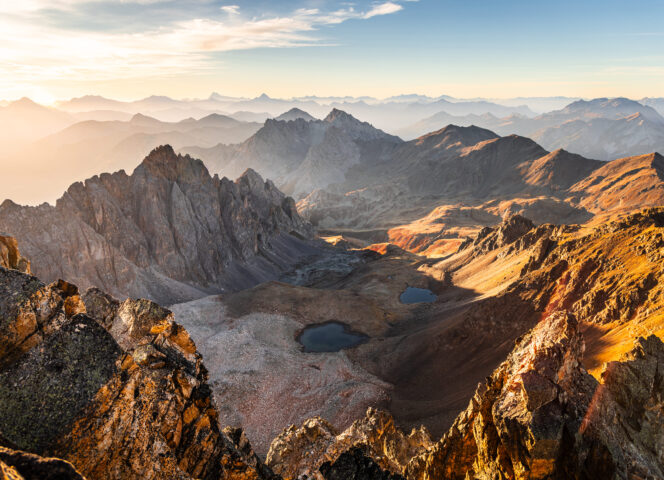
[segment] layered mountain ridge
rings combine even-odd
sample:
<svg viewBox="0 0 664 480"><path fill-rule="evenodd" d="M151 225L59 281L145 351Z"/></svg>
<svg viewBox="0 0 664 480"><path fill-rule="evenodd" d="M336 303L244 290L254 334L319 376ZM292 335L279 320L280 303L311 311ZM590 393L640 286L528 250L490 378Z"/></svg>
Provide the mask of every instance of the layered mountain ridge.
<svg viewBox="0 0 664 480"><path fill-rule="evenodd" d="M276 182L286 193L301 197L316 188L321 188L344 181L348 171L355 165L374 164L382 162L402 141L340 110L334 109L322 120L306 120L300 117L288 121L269 118L263 127L244 143L237 145L220 145L209 150L196 149L191 152L201 157L212 170L233 176L247 168L252 168Z"/></svg>
<svg viewBox="0 0 664 480"><path fill-rule="evenodd" d="M504 117L496 116L486 113L482 115L454 115L444 110L396 132L404 138L409 139L419 136L449 123L466 126L477 125L494 131L502 135L517 134L529 137L548 149L554 150L560 148L591 158L606 160L664 150L664 118L660 112L645 103L623 98L599 98L591 100L578 100L561 109L544 113L533 118L520 115L512 115Z"/></svg>
<svg viewBox="0 0 664 480"><path fill-rule="evenodd" d="M450 126L406 143L337 109L320 121L292 111L292 120L271 120L243 145L225 148L224 166L241 171L249 157L277 175L279 186L304 198L298 204L250 167L234 181L211 175L204 164L165 145L152 151L130 175L122 171L73 184L54 206L23 207L6 200L0 207L0 276L0 470L7 476L36 477L46 468L67 478L375 480L660 478L664 475L663 345L664 157L655 152L601 163L561 149L550 152L531 139L517 135L500 136L484 128ZM572 104L564 114L591 111L588 123L633 107L626 102L606 100ZM337 326L360 343L310 350L306 334ZM337 234L332 242L358 248L324 247L306 219ZM149 125L154 119L138 115L131 122ZM169 305L169 311L152 301L125 297L148 297ZM411 291L426 293L426 299L408 299Z"/></svg>

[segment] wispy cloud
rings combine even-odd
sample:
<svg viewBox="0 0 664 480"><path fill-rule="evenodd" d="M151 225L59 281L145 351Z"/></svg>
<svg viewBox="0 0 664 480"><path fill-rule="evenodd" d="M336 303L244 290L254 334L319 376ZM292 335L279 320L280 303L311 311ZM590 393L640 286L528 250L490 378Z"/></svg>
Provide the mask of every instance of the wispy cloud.
<svg viewBox="0 0 664 480"><path fill-rule="evenodd" d="M239 5L216 6L216 16L210 9L211 2L204 0L192 0L189 13L175 0L121 0L120 4L102 0L22 0L8 7L0 19L3 41L0 45L0 89L27 82L84 78L89 81L164 75L186 71L190 73L203 72L214 67L212 53L260 48L288 48L329 45L319 33L321 28L353 20L365 20L373 17L395 13L403 9L400 4L390 1L374 4L363 10L348 4L336 10L301 8L286 13L250 18ZM161 15L158 25L144 24L118 30L112 25L103 25L108 28L87 29L86 25L94 25L100 19L97 13L109 9L108 18L122 14L148 23L152 13Z"/></svg>
<svg viewBox="0 0 664 480"><path fill-rule="evenodd" d="M239 9L241 8L237 5L228 5L226 6L222 6L221 9L222 10L229 14L234 15L240 14L239 13Z"/></svg>
<svg viewBox="0 0 664 480"><path fill-rule="evenodd" d="M376 5L370 10L364 14L363 18L367 19L375 16L384 15L395 13L403 9L402 5L392 2L387 2L380 4Z"/></svg>

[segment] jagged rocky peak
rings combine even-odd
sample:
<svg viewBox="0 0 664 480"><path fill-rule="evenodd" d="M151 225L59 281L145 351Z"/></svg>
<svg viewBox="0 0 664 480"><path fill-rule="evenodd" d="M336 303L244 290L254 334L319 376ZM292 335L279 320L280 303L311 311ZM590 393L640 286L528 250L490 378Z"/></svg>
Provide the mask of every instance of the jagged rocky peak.
<svg viewBox="0 0 664 480"><path fill-rule="evenodd" d="M607 364L599 382L582 368L585 343L576 318L566 311L556 311L543 319L528 333L519 338L514 349L503 363L477 388L466 409L460 413L446 434L437 442L431 442L423 432L414 432L407 436L395 429L389 421L391 417L370 412L345 432L336 435L323 420L311 419L298 428L290 426L273 444L267 461L286 478L297 478L298 474L317 479L327 478L332 466L337 465L337 471L356 472L364 468L377 468L374 478L389 478L385 475L401 475L410 480L463 479L492 480L499 478L530 480L664 478L664 460L661 455L664 442L664 375L664 343L655 336L637 339L633 349L619 360ZM368 458L376 464L369 467Z"/></svg>
<svg viewBox="0 0 664 480"><path fill-rule="evenodd" d="M292 121L300 119L307 121L312 121L316 120L314 117L305 111L295 107L288 111L276 117L275 119L281 121Z"/></svg>
<svg viewBox="0 0 664 480"><path fill-rule="evenodd" d="M361 140L365 141L381 139L384 140L390 140L395 143L402 143L399 138L388 134L372 126L370 123L361 121L344 111L336 108L334 108L323 121L324 122L343 131L354 140Z"/></svg>
<svg viewBox="0 0 664 480"><path fill-rule="evenodd" d="M333 108L324 120L329 123L340 122L360 122L356 118L341 109Z"/></svg>
<svg viewBox="0 0 664 480"><path fill-rule="evenodd" d="M478 388L467 409L459 415L447 434L427 453L413 459L408 466L408 478L490 479L497 478L537 479L592 478L663 478L661 447L664 438L664 414L660 413L663 388L661 369L664 360L664 344L654 336L637 340L635 348L620 361L608 364L600 384L581 367L584 344L576 319L566 312L556 312L545 319L521 339L506 361Z"/></svg>
<svg viewBox="0 0 664 480"><path fill-rule="evenodd" d="M397 427L392 416L386 412L369 407L364 418L357 420L343 432L338 432L327 422L319 417L315 417L306 421L299 427L292 425L281 433L272 443L265 462L277 473L286 478L298 478L301 474L315 478L328 478L327 473L331 465L342 465L353 459L352 463L358 468L368 462L358 460L365 456L374 460L379 469L397 478L404 473L411 458L425 452L434 445L426 428L413 429L408 435ZM357 449L349 458L345 458L344 453Z"/></svg>
<svg viewBox="0 0 664 480"><path fill-rule="evenodd" d="M229 288L240 288L277 277L283 269L295 263L300 255L310 254L313 248L313 228L298 215L293 201L278 190L272 182L263 180L254 170L248 171L235 181L211 176L202 162L187 155L178 155L168 144L153 150L130 176L122 171L111 174L103 174L72 185L54 207L22 207L5 203L0 208L0 229L12 232L38 267L35 273L49 281L64 277L86 288L96 286L118 297L143 297L169 304L197 298ZM265 260L255 260L261 254Z"/></svg>
<svg viewBox="0 0 664 480"><path fill-rule="evenodd" d="M90 290L81 297L76 287L63 281L47 285L36 278L16 270L0 268L0 387L0 446L0 467L13 468L26 478L151 479L272 479L275 475L254 456L246 455L252 450L245 440L239 444L219 429L217 412L207 381L207 374L195 345L184 328L174 322L171 312L147 300L127 300L121 303L98 290ZM59 472L60 476L38 476L48 468L52 475ZM37 455L60 459L41 459Z"/></svg>
<svg viewBox="0 0 664 480"><path fill-rule="evenodd" d="M148 174L158 178L164 178L171 181L184 180L190 180L203 177L210 177L209 173L202 161L193 158L188 155L177 155L170 145L162 145L151 151L133 173L138 174Z"/></svg>
<svg viewBox="0 0 664 480"><path fill-rule="evenodd" d="M472 242L468 241L463 247L471 245L476 251L485 253L489 251L497 249L513 243L535 228L535 224L530 220L518 214L506 215L497 227L484 227L478 234Z"/></svg>

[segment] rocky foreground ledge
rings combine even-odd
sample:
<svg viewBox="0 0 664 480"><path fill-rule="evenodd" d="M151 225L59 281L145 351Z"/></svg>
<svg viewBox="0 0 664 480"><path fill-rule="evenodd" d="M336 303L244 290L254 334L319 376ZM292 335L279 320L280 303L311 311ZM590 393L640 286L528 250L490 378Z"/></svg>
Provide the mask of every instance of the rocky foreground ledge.
<svg viewBox="0 0 664 480"><path fill-rule="evenodd" d="M258 459L246 443L236 444L242 435L230 436L221 431L207 381L207 374L195 345L185 330L174 322L170 312L147 300L130 300L120 303L98 290L90 290L82 297L75 286L62 281L47 285L30 275L10 268L3 262L0 273L0 441L6 448L0 451L0 461L6 478L173 479L269 479L275 476ZM56 457L63 460L44 459L39 457Z"/></svg>
<svg viewBox="0 0 664 480"><path fill-rule="evenodd" d="M664 344L655 336L637 339L634 349L619 361L608 363L599 383L580 366L585 344L575 317L564 310L551 313L519 340L511 354L479 388L444 437L434 442L424 427L406 434L397 427L389 414L372 409L344 432L338 432L321 417L288 428L273 441L265 463L257 457L241 428L221 428L200 353L184 328L177 324L169 311L148 300L118 301L96 288L81 295L76 287L62 280L48 285L31 275L14 242L4 237L0 242L0 460L0 479L279 479L354 480L515 479L664 479Z"/></svg>

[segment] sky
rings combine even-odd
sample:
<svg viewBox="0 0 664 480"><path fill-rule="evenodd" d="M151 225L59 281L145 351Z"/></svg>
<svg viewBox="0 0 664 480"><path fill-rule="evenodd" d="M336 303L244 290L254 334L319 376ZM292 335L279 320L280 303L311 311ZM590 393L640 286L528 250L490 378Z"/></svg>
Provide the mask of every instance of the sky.
<svg viewBox="0 0 664 480"><path fill-rule="evenodd" d="M664 96L664 2L660 0L527 0L390 0L337 2L322 0L247 1L189 0L0 0L0 99L14 99L26 96L43 103L92 93L128 101L154 94L182 98L205 98L213 91L225 95L253 97L262 93L281 98L309 95L367 96L382 97L410 93L438 96L504 98L521 96L626 97Z"/></svg>

